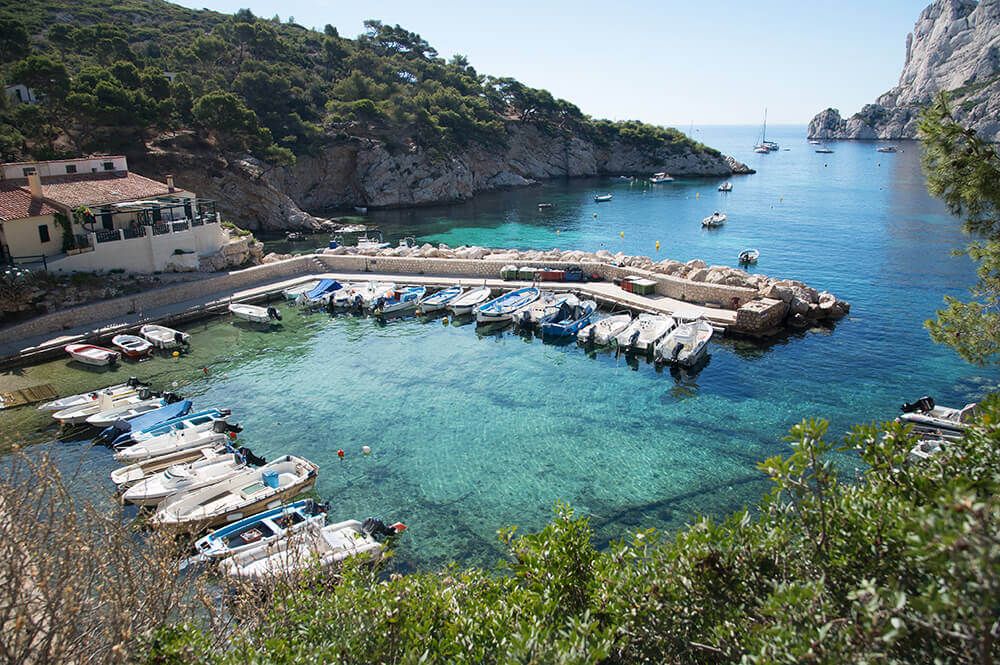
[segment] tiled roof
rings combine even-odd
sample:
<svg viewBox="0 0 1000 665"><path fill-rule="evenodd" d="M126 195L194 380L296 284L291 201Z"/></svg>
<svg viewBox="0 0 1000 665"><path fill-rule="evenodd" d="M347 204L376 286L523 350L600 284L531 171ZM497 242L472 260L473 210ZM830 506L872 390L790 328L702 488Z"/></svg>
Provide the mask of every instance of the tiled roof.
<svg viewBox="0 0 1000 665"><path fill-rule="evenodd" d="M115 203L165 195L170 193L166 184L158 182L130 172L97 172L99 173L71 174L42 178L43 196L48 199L71 208Z"/></svg>
<svg viewBox="0 0 1000 665"><path fill-rule="evenodd" d="M0 182L0 221L10 221L57 213L59 210L44 202L32 199L26 186L20 186L7 182Z"/></svg>

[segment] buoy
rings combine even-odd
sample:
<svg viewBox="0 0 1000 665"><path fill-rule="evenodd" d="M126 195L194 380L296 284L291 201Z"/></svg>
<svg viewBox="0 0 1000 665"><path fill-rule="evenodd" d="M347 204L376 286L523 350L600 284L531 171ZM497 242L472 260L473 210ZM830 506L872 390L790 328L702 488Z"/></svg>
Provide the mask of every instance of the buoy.
<svg viewBox="0 0 1000 665"><path fill-rule="evenodd" d="M237 433L233 431L229 431L228 434L228 435L231 439L236 440L237 438Z"/></svg>
<svg viewBox="0 0 1000 665"><path fill-rule="evenodd" d="M779 196L779 202L782 201L783 201L783 196Z"/></svg>
<svg viewBox="0 0 1000 665"><path fill-rule="evenodd" d="M597 213L594 213L593 216L595 218L597 218Z"/></svg>
<svg viewBox="0 0 1000 665"><path fill-rule="evenodd" d="M880 163L879 163L876 165L880 167Z"/></svg>
<svg viewBox="0 0 1000 665"><path fill-rule="evenodd" d="M560 232L560 230L556 230L556 231L557 236Z"/></svg>
<svg viewBox="0 0 1000 665"><path fill-rule="evenodd" d="M657 240L655 244L656 246L656 250L659 251L660 247L660 242L658 241Z"/></svg>
<svg viewBox="0 0 1000 665"><path fill-rule="evenodd" d="M700 193L696 193L696 199L700 198Z"/></svg>
<svg viewBox="0 0 1000 665"><path fill-rule="evenodd" d="M363 453L368 456L371 452L371 450L369 446L366 445L362 447Z"/></svg>
<svg viewBox="0 0 1000 665"><path fill-rule="evenodd" d="M206 376L208 373L207 365L205 366L203 366L203 372Z"/></svg>
<svg viewBox="0 0 1000 665"><path fill-rule="evenodd" d="M623 240L624 236L624 234L623 230L620 234L620 235Z"/></svg>
<svg viewBox="0 0 1000 665"><path fill-rule="evenodd" d="M172 387L176 388L177 387L179 386L178 380L177 382L176 380L172 382Z"/></svg>
<svg viewBox="0 0 1000 665"><path fill-rule="evenodd" d="M443 317L442 319L442 323L443 325L447 325L449 322L448 317Z"/></svg>
<svg viewBox="0 0 1000 665"><path fill-rule="evenodd" d="M174 351L172 354L173 357L179 357L179 355L180 355L178 351Z"/></svg>
<svg viewBox="0 0 1000 665"><path fill-rule="evenodd" d="M343 458L345 454L343 449L339 449L338 452L338 457Z"/></svg>
<svg viewBox="0 0 1000 665"><path fill-rule="evenodd" d="M824 166L825 167L829 166L825 163Z"/></svg>

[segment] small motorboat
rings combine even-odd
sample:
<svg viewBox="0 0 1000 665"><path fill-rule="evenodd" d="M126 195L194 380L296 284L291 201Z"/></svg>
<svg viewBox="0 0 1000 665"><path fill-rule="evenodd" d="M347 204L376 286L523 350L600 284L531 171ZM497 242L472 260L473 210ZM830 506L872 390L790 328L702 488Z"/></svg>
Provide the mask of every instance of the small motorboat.
<svg viewBox="0 0 1000 665"><path fill-rule="evenodd" d="M121 463L130 464L183 451L217 445L227 442L243 429L240 425L229 423L226 416L216 409L184 416L137 434L140 438L129 441L127 446L120 446L113 457Z"/></svg>
<svg viewBox="0 0 1000 665"><path fill-rule="evenodd" d="M595 300L585 300L570 307L568 302L559 307L559 316L544 320L539 327L543 336L564 337L575 335L583 328L589 324L598 309Z"/></svg>
<svg viewBox="0 0 1000 665"><path fill-rule="evenodd" d="M808 142L809 144L814 145L820 145L822 141L814 139L809 139Z"/></svg>
<svg viewBox="0 0 1000 665"><path fill-rule="evenodd" d="M182 417L188 414L193 403L189 400L182 400L127 420L118 420L111 426L102 431L98 439L108 443L114 447L118 447L129 444L134 441L134 436L138 433L174 419Z"/></svg>
<svg viewBox="0 0 1000 665"><path fill-rule="evenodd" d="M112 345L120 349L123 354L130 358L138 358L146 356L151 352L153 345L147 340L138 336L126 334L121 334L113 337L111 341Z"/></svg>
<svg viewBox="0 0 1000 665"><path fill-rule="evenodd" d="M495 299L481 305L475 309L476 322L482 324L501 322L511 320L519 310L529 306L539 298L541 292L535 287L527 287L508 292Z"/></svg>
<svg viewBox="0 0 1000 665"><path fill-rule="evenodd" d="M765 146L759 145L754 147L753 151L758 154L768 154L772 151L768 150Z"/></svg>
<svg viewBox="0 0 1000 665"><path fill-rule="evenodd" d="M99 428L105 428L120 420L126 421L146 413L157 410L182 399L174 393L155 394L145 389L139 393L140 398L146 397L134 403L120 405L91 415L86 418L87 424Z"/></svg>
<svg viewBox="0 0 1000 665"><path fill-rule="evenodd" d="M301 571L314 567L333 570L349 557L364 556L373 561L380 559L385 546L375 536L392 535L402 532L407 527L399 523L386 527L381 521L370 518L363 523L356 520L349 520L325 526L312 523L288 537L244 550L221 562L220 569L223 573L232 577L254 580L260 580Z"/></svg>
<svg viewBox="0 0 1000 665"><path fill-rule="evenodd" d="M912 403L904 403L901 407L902 413L897 420L925 428L931 428L955 432L963 432L980 411L977 403L970 403L959 409L944 407L935 404L933 398L926 396Z"/></svg>
<svg viewBox="0 0 1000 665"><path fill-rule="evenodd" d="M300 241L305 239L305 234L301 232L295 231L288 231L285 237L287 241Z"/></svg>
<svg viewBox="0 0 1000 665"><path fill-rule="evenodd" d="M579 298L572 294L566 293L555 293L547 291L540 293L539 297L529 305L519 310L513 320L519 325L526 327L537 325L550 313L554 313L564 303L571 302L571 307L579 303Z"/></svg>
<svg viewBox="0 0 1000 665"><path fill-rule="evenodd" d="M727 220L727 215L716 210L711 216L707 217L702 220L702 226L712 228L722 226Z"/></svg>
<svg viewBox="0 0 1000 665"><path fill-rule="evenodd" d="M244 303L232 303L228 305L228 310L236 317L245 321L256 323L267 323L273 320L280 321L281 316L277 309L270 306L266 308Z"/></svg>
<svg viewBox="0 0 1000 665"><path fill-rule="evenodd" d="M942 453L948 444L947 440L943 438L921 438L909 451L910 456L916 459L923 460L932 458Z"/></svg>
<svg viewBox="0 0 1000 665"><path fill-rule="evenodd" d="M154 346L161 349L167 349L174 348L189 344L190 335L173 329L168 327L154 324L143 325L139 330L139 333Z"/></svg>
<svg viewBox="0 0 1000 665"><path fill-rule="evenodd" d="M286 300L295 301L299 295L309 292L318 285L320 280L313 279L303 282L287 288L282 291L282 295Z"/></svg>
<svg viewBox="0 0 1000 665"><path fill-rule="evenodd" d="M626 313L606 317L588 325L580 330L577 334L578 344L591 344L599 346L606 346L615 341L617 336L629 326L632 320L631 314Z"/></svg>
<svg viewBox="0 0 1000 665"><path fill-rule="evenodd" d="M63 349L75 360L87 364L97 366L105 366L110 365L118 361L122 355L119 352L93 345L87 344L68 344Z"/></svg>
<svg viewBox="0 0 1000 665"><path fill-rule="evenodd" d="M371 237L364 235L358 238L356 246L358 250L378 250L391 247L391 243L383 241L383 238L381 232L376 230L377 237L374 235Z"/></svg>
<svg viewBox="0 0 1000 665"><path fill-rule="evenodd" d="M703 319L697 321L682 323L668 333L654 349L654 356L657 361L677 364L689 367L694 365L705 355L708 343L714 332L712 325Z"/></svg>
<svg viewBox="0 0 1000 665"><path fill-rule="evenodd" d="M318 472L318 466L303 458L287 455L256 469L243 471L219 483L191 491L178 493L163 502L149 522L152 526L175 533L196 533L210 527L237 521L254 514L280 506L283 502L310 489L315 483Z"/></svg>
<svg viewBox="0 0 1000 665"><path fill-rule="evenodd" d="M898 152L896 148L892 146L881 146L876 148L876 151L882 153L893 153Z"/></svg>
<svg viewBox="0 0 1000 665"><path fill-rule="evenodd" d="M728 181L719 184L718 191L723 192L728 192L732 191L733 187L732 183Z"/></svg>
<svg viewBox="0 0 1000 665"><path fill-rule="evenodd" d="M823 147L816 149L815 150L816 153L821 153L826 154L833 153L834 151L828 147L824 146Z"/></svg>
<svg viewBox="0 0 1000 665"><path fill-rule="evenodd" d="M364 288L364 284L358 283L345 283L341 289L335 291L327 306L332 309L337 308L345 308L354 305L354 299L360 290Z"/></svg>
<svg viewBox="0 0 1000 665"><path fill-rule="evenodd" d="M301 293L295 298L295 304L306 307L325 307L333 296L333 294L342 288L341 284L335 280L331 279L323 279L314 286L314 288L305 293Z"/></svg>
<svg viewBox="0 0 1000 665"><path fill-rule="evenodd" d="M773 141L767 140L763 140L760 145L769 151L779 151L779 144Z"/></svg>
<svg viewBox="0 0 1000 665"><path fill-rule="evenodd" d="M210 458L184 463L176 464L133 485L122 494L123 501L142 506L156 506L169 496L182 492L193 491L211 485L220 483L250 468L251 462L260 461L262 466L265 462L259 458L246 456L239 452L228 452L216 458Z"/></svg>
<svg viewBox="0 0 1000 665"><path fill-rule="evenodd" d="M102 393L116 397L136 393L143 387L148 387L149 384L140 381L135 377L130 377L127 382L106 387L99 390L64 397L42 404L36 408L41 411L58 411L95 402Z"/></svg>
<svg viewBox="0 0 1000 665"><path fill-rule="evenodd" d="M448 303L447 308L452 314L457 315L468 314L491 298L492 291L489 287L483 286L463 293L453 299Z"/></svg>
<svg viewBox="0 0 1000 665"><path fill-rule="evenodd" d="M89 417L102 411L125 405L135 404L143 400L137 390L116 392L102 391L98 392L96 399L82 403L54 412L52 417L64 424L77 424L84 423Z"/></svg>
<svg viewBox="0 0 1000 665"><path fill-rule="evenodd" d="M199 560L219 560L257 546L274 542L301 530L311 524L324 525L328 507L311 499L297 501L257 514L216 530L196 541L195 548Z"/></svg>
<svg viewBox="0 0 1000 665"><path fill-rule="evenodd" d="M389 291L393 291L397 288L394 282L382 282L373 280L354 290L353 295L353 305L362 309L371 309L379 298L384 298Z"/></svg>
<svg viewBox="0 0 1000 665"><path fill-rule="evenodd" d="M619 349L629 352L647 352L652 351L656 343L669 333L677 324L671 316L648 314L644 313L638 315L627 328L620 333L616 338Z"/></svg>
<svg viewBox="0 0 1000 665"><path fill-rule="evenodd" d="M110 475L111 480L121 491L176 464L184 464L209 459L220 459L230 451L223 438L218 444L186 449L136 462L114 470Z"/></svg>
<svg viewBox="0 0 1000 665"><path fill-rule="evenodd" d="M418 304L419 313L426 314L446 307L450 302L464 293L462 286L455 285L436 292L436 293L421 298Z"/></svg>
<svg viewBox="0 0 1000 665"><path fill-rule="evenodd" d="M610 202L613 198L612 194L607 194L597 195L593 198L595 202Z"/></svg>
<svg viewBox="0 0 1000 665"><path fill-rule="evenodd" d="M670 183L674 181L673 177L667 173L663 172L659 172L652 175L649 180L650 184L655 184Z"/></svg>
<svg viewBox="0 0 1000 665"><path fill-rule="evenodd" d="M738 256L738 262L741 264L756 264L759 257L759 251L753 248L749 248L740 252Z"/></svg>
<svg viewBox="0 0 1000 665"><path fill-rule="evenodd" d="M353 209L356 212L360 214L366 214L368 210L369 209L365 206L354 206Z"/></svg>
<svg viewBox="0 0 1000 665"><path fill-rule="evenodd" d="M387 292L386 295L375 301L372 312L379 316L387 316L400 313L412 309L416 308L420 300L426 293L426 287L422 286L412 286Z"/></svg>
<svg viewBox="0 0 1000 665"><path fill-rule="evenodd" d="M537 206L540 209L546 209L554 207L554 204L547 202L541 202L543 203L538 203Z"/></svg>

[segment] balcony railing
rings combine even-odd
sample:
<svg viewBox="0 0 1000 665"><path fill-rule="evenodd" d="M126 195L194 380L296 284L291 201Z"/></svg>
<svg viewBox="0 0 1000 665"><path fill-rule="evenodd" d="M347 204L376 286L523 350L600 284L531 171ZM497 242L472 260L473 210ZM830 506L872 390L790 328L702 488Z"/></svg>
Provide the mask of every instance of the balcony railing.
<svg viewBox="0 0 1000 665"><path fill-rule="evenodd" d="M116 229L109 230L105 229L99 229L94 232L95 238L97 243L113 242L121 239L121 235L120 230Z"/></svg>

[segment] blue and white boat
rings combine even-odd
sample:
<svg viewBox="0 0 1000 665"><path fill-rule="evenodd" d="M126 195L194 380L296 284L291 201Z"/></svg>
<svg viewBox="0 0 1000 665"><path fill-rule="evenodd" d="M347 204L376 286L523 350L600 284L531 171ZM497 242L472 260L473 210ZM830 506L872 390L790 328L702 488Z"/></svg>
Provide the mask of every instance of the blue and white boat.
<svg viewBox="0 0 1000 665"><path fill-rule="evenodd" d="M579 303L577 296L569 293L555 293L547 291L542 291L536 300L526 307L517 312L515 320L518 324L526 327L540 324L546 317L555 313L562 304L569 303L572 307Z"/></svg>
<svg viewBox="0 0 1000 665"><path fill-rule="evenodd" d="M535 287L526 287L509 292L476 308L475 313L477 323L490 323L510 321L519 310L529 306L540 297L540 290Z"/></svg>
<svg viewBox="0 0 1000 665"><path fill-rule="evenodd" d="M454 299L459 296L464 292L461 286L456 285L451 287L446 288L428 296L423 297L418 304L421 313L428 313L445 307Z"/></svg>
<svg viewBox="0 0 1000 665"><path fill-rule="evenodd" d="M141 433L135 442L118 450L113 456L116 460L126 465L182 451L214 446L226 443L243 429L240 425L229 423L226 416L217 410L207 412L202 412L177 420L165 427L159 427L147 433Z"/></svg>
<svg viewBox="0 0 1000 665"><path fill-rule="evenodd" d="M476 308L490 299L492 292L490 287L485 286L467 291L455 297L447 304L447 308L456 316L464 315L473 312Z"/></svg>
<svg viewBox="0 0 1000 665"><path fill-rule="evenodd" d="M323 527L328 507L311 499L306 499L293 502L239 521L214 531L196 541L195 548L198 553L197 560L218 560L253 547L275 541L302 529L311 522Z"/></svg>
<svg viewBox="0 0 1000 665"><path fill-rule="evenodd" d="M120 420L102 431L98 438L109 443L114 446L125 445L130 445L135 434L169 421L187 415L190 411L192 404L191 400L182 400L128 420Z"/></svg>
<svg viewBox="0 0 1000 665"><path fill-rule="evenodd" d="M298 295L295 300L295 303L301 306L314 307L319 307L326 306L335 292L342 288L341 284L335 280L331 279L322 279L314 288L307 292Z"/></svg>
<svg viewBox="0 0 1000 665"><path fill-rule="evenodd" d="M385 296L375 301L373 308L373 313L382 316L397 314L416 307L419 301L426 293L426 287L422 286L412 286L387 292Z"/></svg>
<svg viewBox="0 0 1000 665"><path fill-rule="evenodd" d="M563 337L576 335L579 331L590 323L598 309L595 300L586 300L572 305L567 302L560 306L552 316L548 317L540 323L540 330L543 336Z"/></svg>

